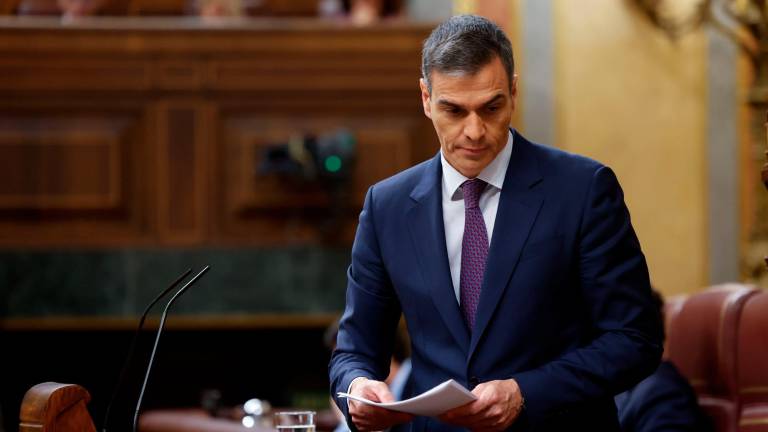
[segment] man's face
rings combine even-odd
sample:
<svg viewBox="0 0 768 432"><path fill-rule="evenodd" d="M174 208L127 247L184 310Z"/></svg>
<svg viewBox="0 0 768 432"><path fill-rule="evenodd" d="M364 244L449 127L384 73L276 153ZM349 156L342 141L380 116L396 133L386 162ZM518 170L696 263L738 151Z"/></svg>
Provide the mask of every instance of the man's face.
<svg viewBox="0 0 768 432"><path fill-rule="evenodd" d="M507 75L499 58L497 57L472 75L444 73L433 71L431 75L432 93L430 94L423 79L420 83L424 114L432 120L445 158L455 169L468 178L474 178L487 166L506 145L511 117L515 108L516 86L516 76L510 89Z"/></svg>

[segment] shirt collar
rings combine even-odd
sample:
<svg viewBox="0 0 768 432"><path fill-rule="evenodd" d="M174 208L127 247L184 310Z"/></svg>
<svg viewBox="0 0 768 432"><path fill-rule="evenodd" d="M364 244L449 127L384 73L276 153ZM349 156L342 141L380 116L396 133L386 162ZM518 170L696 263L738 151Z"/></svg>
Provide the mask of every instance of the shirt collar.
<svg viewBox="0 0 768 432"><path fill-rule="evenodd" d="M501 190L504 181L512 151L514 134L510 131L508 135L508 141L500 153L495 157L493 161L483 169L477 177L497 189ZM456 170L446 159L441 148L440 152L443 176L443 182L445 189L450 192L452 199L458 199L456 193L462 184L469 179Z"/></svg>

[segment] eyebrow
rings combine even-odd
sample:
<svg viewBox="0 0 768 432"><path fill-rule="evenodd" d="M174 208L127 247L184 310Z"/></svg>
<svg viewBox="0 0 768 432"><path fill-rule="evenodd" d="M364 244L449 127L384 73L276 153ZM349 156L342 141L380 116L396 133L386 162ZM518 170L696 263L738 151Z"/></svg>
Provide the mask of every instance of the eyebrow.
<svg viewBox="0 0 768 432"><path fill-rule="evenodd" d="M497 94L497 95L482 105L485 106L490 105L500 100L500 99L504 99L506 97L502 94Z"/></svg>
<svg viewBox="0 0 768 432"><path fill-rule="evenodd" d="M437 102L438 105L451 108L455 108L464 109L461 105L445 99L439 99ZM492 104L496 102L505 97L501 92L487 101L481 104L481 106L487 106Z"/></svg>

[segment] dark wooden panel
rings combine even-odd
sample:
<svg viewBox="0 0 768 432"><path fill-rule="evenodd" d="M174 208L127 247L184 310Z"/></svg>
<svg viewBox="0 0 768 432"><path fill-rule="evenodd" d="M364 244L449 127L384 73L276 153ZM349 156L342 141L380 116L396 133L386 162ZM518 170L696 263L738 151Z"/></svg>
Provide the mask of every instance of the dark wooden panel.
<svg viewBox="0 0 768 432"><path fill-rule="evenodd" d="M205 136L205 124L209 122L204 104L185 101L165 101L158 104L158 118L159 124L158 151L159 171L162 176L159 183L159 197L158 206L160 217L160 234L163 241L188 243L201 241L203 236L205 195L204 184L208 175L205 154L206 145Z"/></svg>
<svg viewBox="0 0 768 432"><path fill-rule="evenodd" d="M168 175L168 196L169 210L168 224L170 228L182 230L193 230L195 226L195 201L194 178L205 174L196 172L195 161L199 156L196 151L195 145L194 126L196 122L196 112L192 109L177 108L168 111L168 147L166 155L169 163L165 171Z"/></svg>
<svg viewBox="0 0 768 432"><path fill-rule="evenodd" d="M408 167L412 162L413 134L425 124L407 117L363 117L359 116L333 117L315 115L313 119L299 115L271 116L239 114L230 117L222 115L222 132L223 154L218 169L222 172L220 188L224 193L219 215L221 219L217 224L224 238L251 239L278 242L292 236L295 241L320 240L328 224L341 223L354 227L357 213L362 205L365 193L370 185ZM259 171L267 147L287 143L293 136L305 134L322 135L344 128L355 137L355 165L347 188L342 189L342 197L336 196L339 192L326 182L289 179L273 174L264 174ZM352 230L336 229L333 234L342 241L350 241Z"/></svg>
<svg viewBox="0 0 768 432"><path fill-rule="evenodd" d="M98 109L70 104L65 110L57 106L32 108L28 107L0 108L0 244L12 245L67 244L71 242L93 244L110 244L146 238L149 221L146 216L148 193L144 188L145 170L139 162L143 157L144 128L145 118L139 110Z"/></svg>
<svg viewBox="0 0 768 432"><path fill-rule="evenodd" d="M109 141L83 139L78 142L70 142L65 138L58 140L45 140L38 136L36 141L9 140L4 143L6 137L0 136L0 209L37 208L83 209L88 208L107 210L117 207L120 201L120 171L117 142Z"/></svg>
<svg viewBox="0 0 768 432"><path fill-rule="evenodd" d="M88 209L111 210L123 205L122 184L123 178L121 155L126 144L125 134L130 122L126 119L72 116L67 118L41 116L34 118L3 115L0 119L0 209Z"/></svg>

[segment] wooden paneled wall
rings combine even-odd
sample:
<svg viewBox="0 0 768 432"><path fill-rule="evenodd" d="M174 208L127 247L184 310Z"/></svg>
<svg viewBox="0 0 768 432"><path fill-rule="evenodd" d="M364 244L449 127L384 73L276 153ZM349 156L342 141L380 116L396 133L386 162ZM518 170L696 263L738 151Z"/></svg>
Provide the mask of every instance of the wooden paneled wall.
<svg viewBox="0 0 768 432"><path fill-rule="evenodd" d="M421 112L418 89L421 44L430 27L393 23L365 28L308 20L205 22L192 18L97 18L65 23L54 18L0 17L0 247L77 247L287 244L328 240L327 222L340 202L318 185L295 185L257 172L264 146L287 141L294 133L325 133L344 127L352 132L357 140L356 164L343 207L342 223L337 220L332 238L349 245L367 186L432 155L438 147L431 125Z"/></svg>

